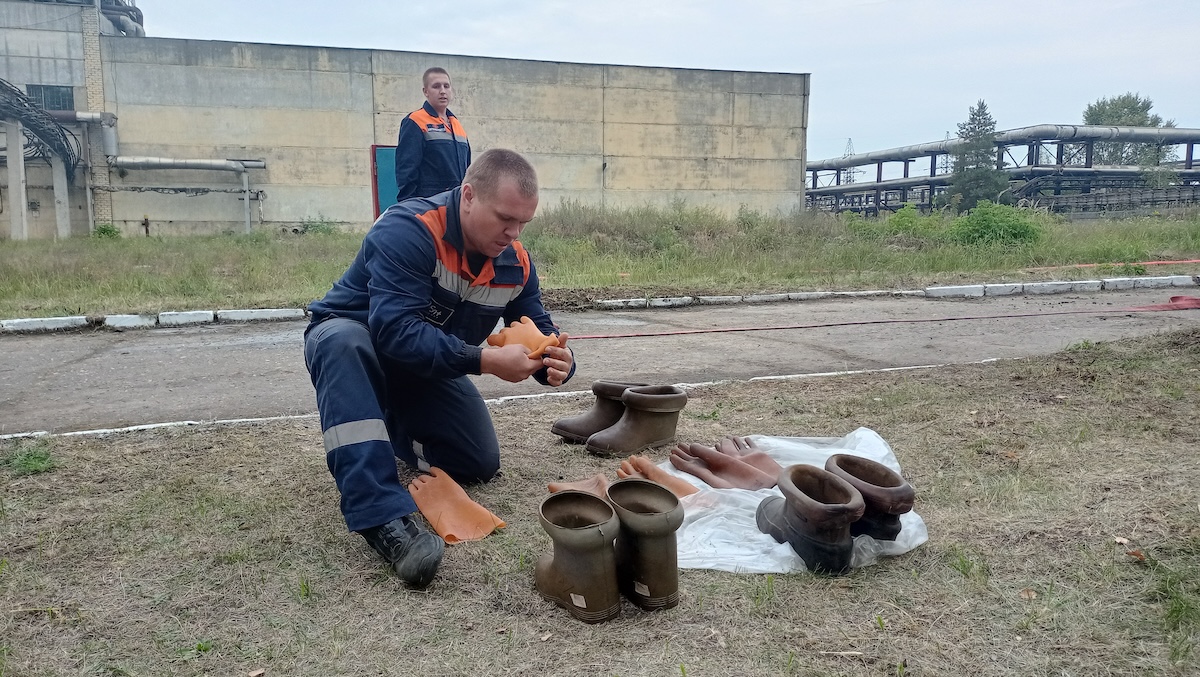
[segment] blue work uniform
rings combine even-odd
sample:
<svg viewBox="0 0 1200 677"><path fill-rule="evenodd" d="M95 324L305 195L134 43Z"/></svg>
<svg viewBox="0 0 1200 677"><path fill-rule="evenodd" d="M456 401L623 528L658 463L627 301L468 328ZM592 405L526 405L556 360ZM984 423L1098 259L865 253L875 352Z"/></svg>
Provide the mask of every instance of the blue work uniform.
<svg viewBox="0 0 1200 677"><path fill-rule="evenodd" d="M483 260L477 271L469 265L459 218L460 188L426 199L413 199L389 207L372 226L351 266L323 298L309 305L312 320L305 333L305 359L316 393L328 464L341 494L340 506L350 531L360 531L417 511L412 497L398 479L395 457L423 470L436 465L460 483L487 481L499 470L499 443L482 395L466 375L481 373L481 345L502 318L507 325L527 315L544 334L559 333L542 303L536 270L525 248L516 240L497 257ZM545 367L533 376L546 385Z"/></svg>
<svg viewBox="0 0 1200 677"><path fill-rule="evenodd" d="M453 113L446 109L445 118L440 117L427 101L423 107L405 117L400 126L395 157L395 169L398 202L414 197L429 197L457 187L461 184L471 161L471 151L465 130Z"/></svg>

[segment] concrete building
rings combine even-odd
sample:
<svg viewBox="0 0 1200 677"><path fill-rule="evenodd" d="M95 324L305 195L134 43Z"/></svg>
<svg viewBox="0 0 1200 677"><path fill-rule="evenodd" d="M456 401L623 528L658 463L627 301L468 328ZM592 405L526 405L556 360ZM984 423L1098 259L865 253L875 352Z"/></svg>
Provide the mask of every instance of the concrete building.
<svg viewBox="0 0 1200 677"><path fill-rule="evenodd" d="M678 199L734 212L741 205L764 211L799 209L803 204L809 75L756 73L543 62L420 53L170 39L144 37L138 12L128 0L0 0L0 77L28 93L40 107L78 110L53 115L77 140L79 163L68 188L57 193L47 151L25 162L23 176L13 159L20 144L6 143L2 208L0 238L50 238L87 234L98 224L112 223L127 234L183 234L290 228L307 221L329 221L360 229L370 225L380 201L389 204L388 190L376 190L374 168L379 147L393 147L401 118L423 102L419 77L428 66L444 66L453 76L457 99L451 106L467 128L476 153L491 147L509 147L527 155L539 171L545 207L564 199L609 206L666 204ZM19 138L15 125L8 122L5 137Z"/></svg>

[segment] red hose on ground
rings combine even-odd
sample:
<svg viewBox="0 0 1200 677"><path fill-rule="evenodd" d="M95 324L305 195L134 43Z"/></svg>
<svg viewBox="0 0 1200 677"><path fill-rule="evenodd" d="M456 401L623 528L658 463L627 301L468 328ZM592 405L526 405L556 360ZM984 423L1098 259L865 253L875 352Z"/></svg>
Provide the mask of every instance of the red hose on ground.
<svg viewBox="0 0 1200 677"><path fill-rule="evenodd" d="M570 341L601 339L654 337L701 334L820 328L867 325L940 322L1048 316L1080 314L1108 314L1186 310L1200 309L1200 297L1184 296L1173 296L1168 303L1117 309L1060 311L979 316L949 317L921 319L898 319L857 321L816 324L801 324L764 327L736 327L635 333L570 336Z"/></svg>

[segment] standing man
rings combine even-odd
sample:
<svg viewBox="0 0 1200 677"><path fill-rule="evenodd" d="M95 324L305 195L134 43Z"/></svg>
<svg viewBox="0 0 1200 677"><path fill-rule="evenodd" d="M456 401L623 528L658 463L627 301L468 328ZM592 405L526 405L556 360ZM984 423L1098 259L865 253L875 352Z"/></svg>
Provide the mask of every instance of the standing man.
<svg viewBox="0 0 1200 677"><path fill-rule="evenodd" d="M567 347L549 347L544 355L529 355L525 346L480 347L501 317L507 324L528 315L544 334L559 333L541 302L538 276L529 255L516 238L533 217L538 203L537 177L531 165L513 150L493 149L483 153L469 169L462 186L427 199L412 199L389 207L371 227L352 265L324 298L309 305L312 319L305 335L305 359L316 393L328 464L341 495L340 506L349 530L359 532L408 584L422 588L433 579L443 554L443 539L419 526L414 500L398 477L396 458L425 471L436 465L461 484L490 480L499 471L499 443L485 403L467 374L492 374L512 383L531 377L546 385L560 386L575 372L573 354Z"/></svg>
<svg viewBox="0 0 1200 677"><path fill-rule="evenodd" d="M426 70L423 76L423 93L427 101L421 108L405 117L400 126L395 158L395 171L398 190L397 202L413 197L428 197L460 186L471 161L471 151L465 130L448 107L452 99L452 85L447 71L438 66Z"/></svg>

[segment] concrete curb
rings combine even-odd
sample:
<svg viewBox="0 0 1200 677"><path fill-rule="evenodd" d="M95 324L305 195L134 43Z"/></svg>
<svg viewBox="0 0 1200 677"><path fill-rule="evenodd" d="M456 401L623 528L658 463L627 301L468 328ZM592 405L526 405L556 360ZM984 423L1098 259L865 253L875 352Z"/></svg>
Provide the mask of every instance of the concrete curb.
<svg viewBox="0 0 1200 677"><path fill-rule="evenodd" d="M1115 278L1075 281L1051 281L1028 283L993 283L970 285L936 286L913 290L821 291L742 295L696 296L611 299L593 301L593 308L600 310L614 310L685 307L695 305L722 305L812 301L833 298L898 297L921 297L934 299L977 298L996 296L1086 293L1140 289L1162 289L1200 286L1200 275L1174 275L1155 277ZM286 309L235 309L208 311L163 312L156 315L120 314L105 316L75 316L0 320L0 334L60 331L90 327L118 330L189 326L218 323L235 323L300 320L307 317L307 310L290 308Z"/></svg>
<svg viewBox="0 0 1200 677"><path fill-rule="evenodd" d="M234 310L200 311L171 311L154 314L118 314L103 316L75 316L0 320L0 334L13 333L36 333L86 328L103 328L120 331L130 329L150 329L158 327L183 327L217 323L238 323L268 321L283 321L304 319L308 313L302 309L239 309Z"/></svg>

